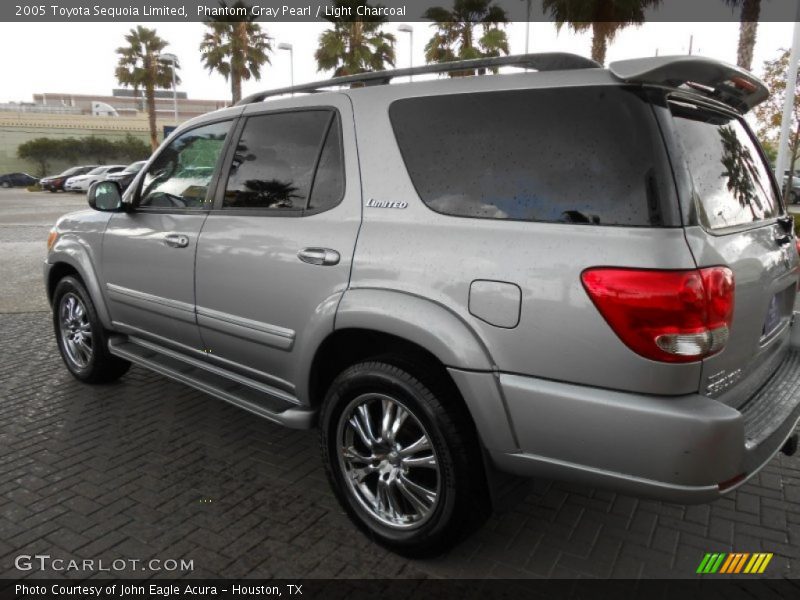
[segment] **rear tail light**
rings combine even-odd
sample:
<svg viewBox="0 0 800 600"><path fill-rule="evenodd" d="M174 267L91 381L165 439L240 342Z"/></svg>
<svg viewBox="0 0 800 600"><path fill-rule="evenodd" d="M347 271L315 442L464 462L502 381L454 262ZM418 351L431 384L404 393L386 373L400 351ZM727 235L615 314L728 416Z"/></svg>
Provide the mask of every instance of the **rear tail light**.
<svg viewBox="0 0 800 600"><path fill-rule="evenodd" d="M728 340L734 304L734 280L732 271L726 267L711 267L702 269L677 271L610 268L591 268L582 273L582 282L590 298L613 330L626 345L641 356L658 361L675 363L696 361L721 351Z"/></svg>

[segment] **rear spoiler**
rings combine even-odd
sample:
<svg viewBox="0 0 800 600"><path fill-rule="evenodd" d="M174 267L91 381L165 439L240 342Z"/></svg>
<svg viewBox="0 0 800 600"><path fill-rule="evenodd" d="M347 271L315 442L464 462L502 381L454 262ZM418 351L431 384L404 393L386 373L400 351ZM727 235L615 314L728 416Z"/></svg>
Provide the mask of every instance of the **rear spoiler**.
<svg viewBox="0 0 800 600"><path fill-rule="evenodd" d="M746 112L769 97L769 90L763 82L751 73L736 66L712 59L696 56L665 56L617 61L610 63L609 70L614 77L628 83L652 84L678 88L684 86L728 105L741 113Z"/></svg>

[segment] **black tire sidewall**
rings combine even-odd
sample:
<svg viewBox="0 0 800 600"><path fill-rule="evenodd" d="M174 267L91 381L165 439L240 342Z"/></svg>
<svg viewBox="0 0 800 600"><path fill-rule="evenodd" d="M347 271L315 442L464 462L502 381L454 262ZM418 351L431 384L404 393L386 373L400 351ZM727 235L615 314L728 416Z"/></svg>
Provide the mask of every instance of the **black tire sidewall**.
<svg viewBox="0 0 800 600"><path fill-rule="evenodd" d="M326 470L337 498L353 521L374 540L403 554L424 555L428 549L435 553L453 527L459 496L464 488L447 435L430 403L433 394L426 386L398 367L384 363L373 362L358 364L348 369L337 378L328 393L321 417L321 431ZM350 493L339 463L337 434L339 421L344 410L353 399L366 392L384 393L398 400L406 406L422 424L429 434L440 467L440 498L434 513L426 522L417 528L406 530L393 529L376 521Z"/></svg>

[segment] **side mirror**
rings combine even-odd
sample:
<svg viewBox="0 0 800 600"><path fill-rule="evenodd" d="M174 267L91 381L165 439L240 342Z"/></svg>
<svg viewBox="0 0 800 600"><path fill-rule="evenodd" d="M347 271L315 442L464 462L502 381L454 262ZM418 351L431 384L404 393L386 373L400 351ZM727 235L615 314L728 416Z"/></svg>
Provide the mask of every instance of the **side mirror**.
<svg viewBox="0 0 800 600"><path fill-rule="evenodd" d="M92 184L88 190L87 199L90 207L96 210L106 212L122 212L124 209L122 199L121 191L117 183L110 181L101 181Z"/></svg>

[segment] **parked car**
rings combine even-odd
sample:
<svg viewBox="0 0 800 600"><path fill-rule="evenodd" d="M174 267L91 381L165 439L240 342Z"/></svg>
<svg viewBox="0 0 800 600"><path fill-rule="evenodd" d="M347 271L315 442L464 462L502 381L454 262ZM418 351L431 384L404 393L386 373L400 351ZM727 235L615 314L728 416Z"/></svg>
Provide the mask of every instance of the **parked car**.
<svg viewBox="0 0 800 600"><path fill-rule="evenodd" d="M792 177L792 181L791 188L789 192L789 200L792 204L796 204L800 203L800 176L795 172ZM783 191L786 187L789 176L789 172L785 171L781 186L781 188Z"/></svg>
<svg viewBox="0 0 800 600"><path fill-rule="evenodd" d="M760 471L780 451L794 453L800 409L800 326L791 324L800 273L797 243L763 153L742 114L769 96L763 82L740 68L697 56L661 57L612 62L607 70L589 59L561 53L447 63L414 71L466 71L511 65L532 71L386 85L394 72L369 73L295 87L293 97L255 94L234 107L189 120L158 150L123 194L114 182L95 183L87 194L94 209L61 217L51 233L44 274L59 349L69 372L88 384L118 379L133 362L287 427L320 429L323 462L337 498L352 520L373 539L405 555L441 551L478 525L489 511L494 471L569 480L674 502L697 503L724 497Z"/></svg>
<svg viewBox="0 0 800 600"><path fill-rule="evenodd" d="M85 193L91 184L97 181L104 179L107 175L125 170L125 165L103 165L95 168L84 174L71 177L64 182L64 190L77 193Z"/></svg>
<svg viewBox="0 0 800 600"><path fill-rule="evenodd" d="M137 161L129 165L122 170L107 175L104 179L106 181L112 181L117 183L123 192L133 180L135 176L142 168L146 163L146 161Z"/></svg>
<svg viewBox="0 0 800 600"><path fill-rule="evenodd" d="M87 173L96 168L96 165L86 165L82 166L72 167L55 176L52 176L41 179L39 183L43 189L52 192L63 191L65 183L70 177Z"/></svg>
<svg viewBox="0 0 800 600"><path fill-rule="evenodd" d="M38 179L26 173L17 172L3 175L0 175L0 187L4 188L17 187L26 187L35 184L38 180Z"/></svg>

